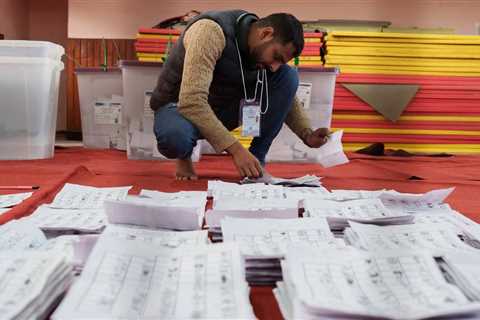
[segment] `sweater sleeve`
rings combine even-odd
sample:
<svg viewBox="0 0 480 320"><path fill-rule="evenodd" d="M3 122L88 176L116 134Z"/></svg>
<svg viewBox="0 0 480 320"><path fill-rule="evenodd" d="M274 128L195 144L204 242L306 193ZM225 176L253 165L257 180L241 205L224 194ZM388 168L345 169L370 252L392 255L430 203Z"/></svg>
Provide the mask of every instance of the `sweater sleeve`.
<svg viewBox="0 0 480 320"><path fill-rule="evenodd" d="M313 131L311 127L310 119L309 118L303 109L297 97L294 97L294 103L292 108L288 114L285 122L290 129L305 143L307 136Z"/></svg>
<svg viewBox="0 0 480 320"><path fill-rule="evenodd" d="M226 44L224 33L220 26L215 22L209 19L201 19L188 28L184 36L183 42L185 49L185 56L183 73L179 96L178 109L179 113L194 124L199 130L202 136L206 138L217 152L221 152L233 144L237 141L216 116L208 102L209 89L211 84L216 63L221 56Z"/></svg>

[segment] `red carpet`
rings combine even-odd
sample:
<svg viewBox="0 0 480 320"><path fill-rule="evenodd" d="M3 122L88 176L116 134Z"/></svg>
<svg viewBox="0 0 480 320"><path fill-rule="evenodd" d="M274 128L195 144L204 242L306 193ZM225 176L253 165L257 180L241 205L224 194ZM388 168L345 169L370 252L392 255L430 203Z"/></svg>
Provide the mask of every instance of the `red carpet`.
<svg viewBox="0 0 480 320"><path fill-rule="evenodd" d="M0 185L39 185L40 189L29 199L0 217L0 224L9 220L31 214L39 204L49 202L63 185L66 182L97 186L117 186L134 185L131 193L136 194L141 188L165 191L194 190L207 190L207 180L218 179L229 181L238 181L235 167L227 156L207 156L197 165L198 181L177 181L173 179L174 163L170 162L127 160L124 152L89 150L81 148L56 149L55 159L28 161L0 161ZM323 185L329 189L365 189L372 190L384 188L397 190L401 192L418 193L440 188L455 186L457 190L446 200L452 207L480 223L480 156L426 157L374 157L355 154L349 154L351 163L325 170L320 165L304 164L268 164L267 169L273 175L287 178L310 174L322 176ZM281 319L280 314L270 288L252 288L251 299L258 319Z"/></svg>

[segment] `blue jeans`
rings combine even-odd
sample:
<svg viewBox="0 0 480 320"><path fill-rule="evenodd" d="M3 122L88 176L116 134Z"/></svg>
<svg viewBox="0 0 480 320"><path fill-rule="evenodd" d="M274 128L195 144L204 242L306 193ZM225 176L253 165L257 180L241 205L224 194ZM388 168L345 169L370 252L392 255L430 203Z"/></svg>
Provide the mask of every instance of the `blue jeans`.
<svg viewBox="0 0 480 320"><path fill-rule="evenodd" d="M252 154L264 165L266 155L274 139L278 134L293 104L293 100L297 90L299 81L297 71L287 65L283 65L274 73L268 73L269 108L266 113L261 118L261 132L260 136L254 138L249 149ZM190 157L197 141L203 138L195 125L181 115L177 110L176 103L171 103L158 109L155 113L154 131L156 136L159 152L166 157L170 159L186 159ZM220 112L216 114L218 118L227 128L231 127L232 121L238 121L238 108L236 111ZM264 100L261 108L265 110L266 100L264 91Z"/></svg>

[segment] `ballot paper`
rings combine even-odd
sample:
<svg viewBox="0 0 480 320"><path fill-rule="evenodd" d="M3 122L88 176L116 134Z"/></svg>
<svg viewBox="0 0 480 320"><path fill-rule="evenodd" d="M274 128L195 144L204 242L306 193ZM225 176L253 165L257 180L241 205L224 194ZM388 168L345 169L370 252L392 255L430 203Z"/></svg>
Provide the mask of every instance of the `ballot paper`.
<svg viewBox="0 0 480 320"><path fill-rule="evenodd" d="M325 218L282 219L244 219L227 217L221 221L221 225L224 242L235 242L239 244L242 255L248 258L277 258L282 257L285 253L287 245L291 243L302 242L312 245L335 241L334 236L331 232Z"/></svg>
<svg viewBox="0 0 480 320"><path fill-rule="evenodd" d="M108 218L108 223L124 224L128 224L153 228L158 228L174 230L196 230L201 229L207 198L181 198L167 199L160 201L157 199L131 196L124 200L113 201L111 200L105 201L105 212Z"/></svg>
<svg viewBox="0 0 480 320"><path fill-rule="evenodd" d="M288 179L284 178L275 177L268 173L269 172L264 172L262 177L258 178L246 178L240 182L243 184L256 183L262 183L276 185L281 185L289 187L296 187L300 186L313 187L319 187L322 185L320 180L321 178L314 175L306 175L301 177Z"/></svg>
<svg viewBox="0 0 480 320"><path fill-rule="evenodd" d="M185 246L175 249L160 247L140 241L103 238L96 245L78 282L73 286L52 317L53 320L98 319L191 319L195 318L236 319L255 319L249 299L249 288L245 282L241 258L238 247L231 245Z"/></svg>
<svg viewBox="0 0 480 320"><path fill-rule="evenodd" d="M102 209L105 200L122 200L126 198L128 192L131 187L120 187L102 188L87 186L72 184L67 183L55 197L54 201L50 204L48 206L52 208L63 209Z"/></svg>
<svg viewBox="0 0 480 320"><path fill-rule="evenodd" d="M203 191L191 191L169 192L163 192L152 190L144 189L140 191L139 197L146 197L162 201L166 200L183 199L198 199L202 200L207 198L207 192Z"/></svg>
<svg viewBox="0 0 480 320"><path fill-rule="evenodd" d="M215 198L213 202L213 209L218 210L238 210L240 207L242 210L259 211L284 210L289 210L293 213L298 213L299 204L299 200L295 199L269 198L261 199L263 198L257 198L251 199L247 198L227 197L223 197L219 199Z"/></svg>
<svg viewBox="0 0 480 320"><path fill-rule="evenodd" d="M440 264L446 273L447 272L452 282L464 292L468 298L474 301L480 301L480 255L476 255L460 253L451 253L443 256L442 258L444 262Z"/></svg>
<svg viewBox="0 0 480 320"><path fill-rule="evenodd" d="M303 216L314 217L326 217L331 228L336 230L348 227L348 220L363 223L368 223L380 225L406 224L413 222L414 217L410 215L399 215L395 214L385 207L380 199L371 198L373 199L365 199L346 201L341 202L328 200L309 199L303 200L305 211Z"/></svg>
<svg viewBox="0 0 480 320"><path fill-rule="evenodd" d="M442 224L449 225L454 232L458 235L465 235L469 228L472 227L478 226L478 224L472 220L460 213L456 211L449 208L447 204L444 208L442 204L441 210L433 209L424 211L411 214L414 218L414 224L435 224L439 223Z"/></svg>
<svg viewBox="0 0 480 320"><path fill-rule="evenodd" d="M26 192L28 193L18 193L14 194L0 195L0 208L7 208L12 207L20 203L31 196L34 193L30 192Z"/></svg>
<svg viewBox="0 0 480 320"><path fill-rule="evenodd" d="M450 225L438 223L434 224L416 224L397 226L385 226L383 227L372 225L361 224L353 222L349 222L350 226L345 232L346 241L357 247L370 251L387 250L399 250L403 249L410 250L425 250L431 252L436 255L441 255L447 252L451 252L464 251L476 254L480 252L480 250L473 247L463 242L451 228Z"/></svg>
<svg viewBox="0 0 480 320"><path fill-rule="evenodd" d="M471 303L460 290L446 281L432 256L428 253L407 251L397 251L370 253L352 252L340 255L335 252L319 251L309 247L291 246L288 250L282 268L284 283L277 288L282 298L279 302L283 306L282 311L291 313L283 316L288 319L341 318L367 318L376 317L392 319L416 319L439 316L458 318L462 315L480 311L480 303ZM282 303L282 299L291 303Z"/></svg>
<svg viewBox="0 0 480 320"><path fill-rule="evenodd" d="M5 252L0 254L0 281L2 288L0 291L0 313L2 319L40 319L46 316L46 313L51 309L58 298L63 294L70 282L72 277L71 268L65 261L63 256L50 253L41 253L30 251L28 252Z"/></svg>
<svg viewBox="0 0 480 320"><path fill-rule="evenodd" d="M151 244L157 246L163 246L172 248L176 248L185 245L204 245L208 243L208 233L206 230L198 231L186 231L180 232L160 230L156 230L146 229L141 227L121 225L109 225L102 234L102 237L110 237L125 240L133 240Z"/></svg>
<svg viewBox="0 0 480 320"><path fill-rule="evenodd" d="M357 200L362 199L366 199L379 198L380 195L387 191L386 189L378 190L351 190L337 189L333 189L328 197L326 195L325 199L329 200L340 201Z"/></svg>
<svg viewBox="0 0 480 320"><path fill-rule="evenodd" d="M258 199L285 199L284 189L282 186L270 185L262 183L246 184L243 185L215 180L213 181L208 181L208 195L213 198L217 200L221 198L235 198Z"/></svg>
<svg viewBox="0 0 480 320"><path fill-rule="evenodd" d="M38 207L32 215L25 218L29 220L38 227L45 232L62 232L69 233L73 232L78 233L99 233L106 227L107 219L103 209L56 209L52 208L47 205L43 205Z"/></svg>
<svg viewBox="0 0 480 320"><path fill-rule="evenodd" d="M6 208L0 208L0 215L5 213L10 210L9 208L5 209Z"/></svg>
<svg viewBox="0 0 480 320"><path fill-rule="evenodd" d="M339 130L331 134L327 141L323 146L319 148L316 155L316 159L323 167L327 168L343 164L350 162L347 157L343 151L342 138L343 134L343 130Z"/></svg>
<svg viewBox="0 0 480 320"><path fill-rule="evenodd" d="M398 213L407 214L432 209L439 209L446 208L446 206L442 206L443 201L453 192L455 188L443 189L433 190L424 194L418 194L402 193L392 190L387 191L381 194L379 197L385 205L391 210Z"/></svg>
<svg viewBox="0 0 480 320"><path fill-rule="evenodd" d="M209 209L205 215L206 223L210 229L220 227L222 220L227 217L237 218L252 219L293 219L298 218L298 210L286 209L259 210L227 210Z"/></svg>
<svg viewBox="0 0 480 320"><path fill-rule="evenodd" d="M18 250L33 249L41 247L47 240L42 231L32 223L24 219L19 220L12 220L5 224L0 226L0 252L11 250Z"/></svg>

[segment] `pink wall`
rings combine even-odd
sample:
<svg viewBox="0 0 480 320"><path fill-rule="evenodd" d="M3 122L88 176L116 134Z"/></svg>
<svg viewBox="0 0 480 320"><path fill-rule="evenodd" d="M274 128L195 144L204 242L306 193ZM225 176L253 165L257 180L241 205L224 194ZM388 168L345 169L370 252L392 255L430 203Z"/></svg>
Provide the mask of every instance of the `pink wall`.
<svg viewBox="0 0 480 320"><path fill-rule="evenodd" d="M0 0L0 33L5 35L5 39L28 39L28 0Z"/></svg>
<svg viewBox="0 0 480 320"><path fill-rule="evenodd" d="M67 46L68 4L68 0L28 0L28 15L29 27L28 32L30 40L37 40L53 42L63 46L66 50ZM59 105L57 119L57 131L66 130L66 124L67 99L66 88L66 73L62 71L59 92ZM66 66L66 57L63 60Z"/></svg>
<svg viewBox="0 0 480 320"><path fill-rule="evenodd" d="M135 33L139 26L150 26L165 18L182 14L192 9L203 11L215 9L224 9L241 8L255 12L261 16L274 12L291 12L302 20L320 19L388 20L392 22L394 26L403 27L421 27L425 28L446 27L454 28L458 33L469 34L476 34L476 24L480 23L480 0L326 0L321 1L309 0L275 0L254 1L250 0L201 0L101 0L69 0L69 22L68 33L71 38L96 38L100 37L111 38L135 38Z"/></svg>

